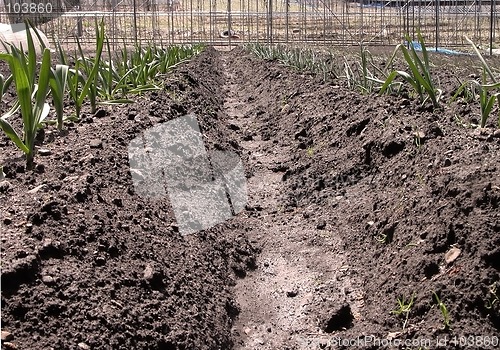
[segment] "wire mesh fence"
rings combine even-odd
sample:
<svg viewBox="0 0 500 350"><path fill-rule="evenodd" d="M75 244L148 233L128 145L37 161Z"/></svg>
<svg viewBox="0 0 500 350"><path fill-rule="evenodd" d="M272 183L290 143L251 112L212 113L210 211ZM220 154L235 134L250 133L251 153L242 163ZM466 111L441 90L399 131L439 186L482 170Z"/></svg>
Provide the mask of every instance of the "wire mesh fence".
<svg viewBox="0 0 500 350"><path fill-rule="evenodd" d="M38 24L50 39L68 45L79 39L83 43L94 40L96 20L104 19L108 37L113 45L152 41L166 43L207 43L217 45L225 45L243 42L290 43L309 43L317 45L350 45L362 43L373 45L391 45L402 41L406 32L413 36L419 29L428 42L440 47L458 47L466 44L464 36L468 36L481 46L500 46L500 18L497 0L289 0L70 0L71 2L62 1L52 8L51 19ZM8 23L12 8L9 4L29 0L4 0L0 5L0 22ZM47 4L49 0L40 0Z"/></svg>

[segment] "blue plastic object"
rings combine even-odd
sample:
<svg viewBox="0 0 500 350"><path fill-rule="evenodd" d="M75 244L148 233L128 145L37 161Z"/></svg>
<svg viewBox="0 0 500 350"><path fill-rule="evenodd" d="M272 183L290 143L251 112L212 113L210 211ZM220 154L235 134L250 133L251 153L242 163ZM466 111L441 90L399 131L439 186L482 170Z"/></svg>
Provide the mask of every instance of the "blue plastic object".
<svg viewBox="0 0 500 350"><path fill-rule="evenodd" d="M425 47L428 52L435 52L450 55L468 55L468 53L464 53L459 51L442 48L429 47ZM412 44L416 51L422 51L422 47L420 43L412 40ZM407 44L407 42L404 43Z"/></svg>

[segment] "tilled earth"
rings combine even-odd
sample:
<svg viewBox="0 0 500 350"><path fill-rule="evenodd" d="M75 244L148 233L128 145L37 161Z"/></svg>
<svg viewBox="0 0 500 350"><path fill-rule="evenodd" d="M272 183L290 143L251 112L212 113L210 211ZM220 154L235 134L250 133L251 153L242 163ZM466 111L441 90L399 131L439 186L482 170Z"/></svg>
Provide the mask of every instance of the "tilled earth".
<svg viewBox="0 0 500 350"><path fill-rule="evenodd" d="M448 103L456 72L452 67L439 74L446 93L442 109L433 111L403 97L361 95L348 90L341 81L324 81L273 62L263 62L239 49L224 53L209 49L167 77L166 89L140 98L134 105L105 109L67 126L62 133L49 126L39 137L39 153L34 170L25 169L23 158L4 135L0 140L1 159L7 179L0 181L2 285L2 348L28 349L329 349L350 347L418 349L495 348L500 326L500 133L491 126L483 130L467 127L479 111L460 102ZM135 192L126 151L130 141L152 126L189 114L197 116L207 149L237 152L243 162L247 176L248 203L244 211L223 223L191 235L181 236L168 198L146 199ZM412 306L398 314L398 299ZM439 301L447 308L449 328L440 309Z"/></svg>

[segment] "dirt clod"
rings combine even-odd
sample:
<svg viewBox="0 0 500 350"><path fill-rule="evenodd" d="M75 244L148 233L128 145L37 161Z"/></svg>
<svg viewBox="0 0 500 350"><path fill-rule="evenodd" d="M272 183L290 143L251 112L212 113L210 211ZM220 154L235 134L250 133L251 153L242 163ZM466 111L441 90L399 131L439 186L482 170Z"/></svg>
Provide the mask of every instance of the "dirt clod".
<svg viewBox="0 0 500 350"><path fill-rule="evenodd" d="M1 331L1 341L4 342L8 342L13 340L14 338L12 334L10 332L6 331Z"/></svg>
<svg viewBox="0 0 500 350"><path fill-rule="evenodd" d="M453 247L445 253L445 262L448 264L450 264L456 260L459 256L461 252L461 251L459 248Z"/></svg>
<svg viewBox="0 0 500 350"><path fill-rule="evenodd" d="M43 156L47 156L52 154L52 151L48 149L46 149L42 148L37 151L37 153L38 155Z"/></svg>
<svg viewBox="0 0 500 350"><path fill-rule="evenodd" d="M102 141L98 139L92 139L94 140L90 140L89 144L90 148L94 148L95 149L104 147L103 146Z"/></svg>

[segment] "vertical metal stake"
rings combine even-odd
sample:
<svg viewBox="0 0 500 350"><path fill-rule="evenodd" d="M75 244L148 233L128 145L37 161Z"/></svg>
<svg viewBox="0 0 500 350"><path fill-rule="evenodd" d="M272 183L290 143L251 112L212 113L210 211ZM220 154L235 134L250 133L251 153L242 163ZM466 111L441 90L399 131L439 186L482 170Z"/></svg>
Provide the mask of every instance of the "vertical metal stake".
<svg viewBox="0 0 500 350"><path fill-rule="evenodd" d="M288 45L289 35L289 14L290 0L287 0L285 1L286 5L286 10L285 25L285 41Z"/></svg>
<svg viewBox="0 0 500 350"><path fill-rule="evenodd" d="M491 7L490 10L490 33L489 42L490 50L489 48L490 54L491 57L493 54L493 41L494 19L494 11L496 0L490 0Z"/></svg>
<svg viewBox="0 0 500 350"><path fill-rule="evenodd" d="M435 17L436 15L435 24L435 46L436 52L438 47L439 41L439 11L440 1L438 0L434 0L435 2Z"/></svg>
<svg viewBox="0 0 500 350"><path fill-rule="evenodd" d="M133 0L133 6L134 14L133 12L134 30L134 43L136 47L137 45L137 15L136 0Z"/></svg>
<svg viewBox="0 0 500 350"><path fill-rule="evenodd" d="M231 0L228 0L227 10L228 12L228 31L229 47L231 50L231 38L232 34L231 23Z"/></svg>
<svg viewBox="0 0 500 350"><path fill-rule="evenodd" d="M269 15L270 21L269 25L270 37L270 41L272 45L273 43L273 1L271 0L269 0L269 9L270 17Z"/></svg>

